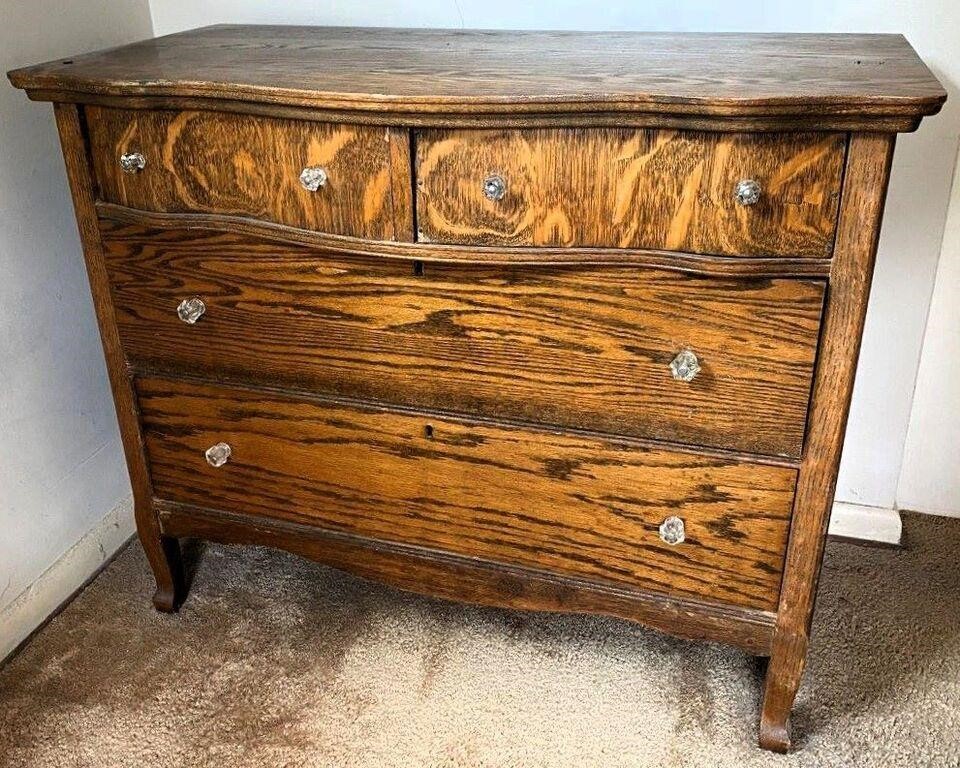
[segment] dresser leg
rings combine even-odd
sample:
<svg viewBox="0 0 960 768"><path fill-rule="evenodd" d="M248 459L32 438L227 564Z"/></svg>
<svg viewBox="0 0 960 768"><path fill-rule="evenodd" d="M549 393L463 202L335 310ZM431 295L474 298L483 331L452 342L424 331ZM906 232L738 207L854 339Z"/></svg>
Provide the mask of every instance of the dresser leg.
<svg viewBox="0 0 960 768"><path fill-rule="evenodd" d="M759 743L762 748L785 754L791 746L790 714L804 671L808 642L807 636L786 637L781 636L774 639L773 648L767 670L760 724Z"/></svg>
<svg viewBox="0 0 960 768"><path fill-rule="evenodd" d="M177 612L185 597L186 589L179 539L162 536L148 540L148 537L141 534L141 539L154 575L157 587L153 597L153 604L157 610L166 613Z"/></svg>

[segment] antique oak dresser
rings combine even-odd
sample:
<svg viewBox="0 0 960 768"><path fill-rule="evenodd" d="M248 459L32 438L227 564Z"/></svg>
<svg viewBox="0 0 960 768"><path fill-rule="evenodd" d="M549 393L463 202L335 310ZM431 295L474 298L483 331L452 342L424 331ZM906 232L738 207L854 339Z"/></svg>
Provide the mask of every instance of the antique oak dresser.
<svg viewBox="0 0 960 768"><path fill-rule="evenodd" d="M760 726L761 746L787 750L791 707L800 682L895 138L939 110L946 93L901 35L690 35L216 26L17 70L8 77L33 99L53 102L133 487L139 535L157 580L156 607L173 612L186 596L178 540L185 537L282 547L356 574L422 593L492 605L616 615L685 637L718 640L769 658Z"/></svg>

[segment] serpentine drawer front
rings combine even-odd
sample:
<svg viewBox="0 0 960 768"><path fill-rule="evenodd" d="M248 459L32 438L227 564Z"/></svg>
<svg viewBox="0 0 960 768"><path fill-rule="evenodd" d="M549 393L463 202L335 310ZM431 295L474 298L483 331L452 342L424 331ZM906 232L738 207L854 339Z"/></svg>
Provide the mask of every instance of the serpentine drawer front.
<svg viewBox="0 0 960 768"><path fill-rule="evenodd" d="M902 37L880 35L680 35L216 26L9 72L32 99L53 101L133 489L138 532L157 583L156 608L175 612L186 596L179 541L182 537L276 546L403 589L480 604L614 615L683 637L723 641L769 658L760 725L760 745L784 752L790 744L789 715L801 678L895 138L939 110L946 93Z"/></svg>
<svg viewBox="0 0 960 768"><path fill-rule="evenodd" d="M269 118L204 111L150 111L89 107L86 111L96 178L104 201L149 211L206 213L241 216L339 235L397 240L391 191L390 131L384 128Z"/></svg>
<svg viewBox="0 0 960 768"><path fill-rule="evenodd" d="M416 136L418 236L428 242L542 246L551 245L665 249L711 254L759 256L774 255L821 258L832 255L846 137L842 133L750 134L628 129L540 129L503 131L418 131Z"/></svg>
<svg viewBox="0 0 960 768"><path fill-rule="evenodd" d="M825 283L811 280L743 280L696 277L623 266L558 266L421 263L416 272L408 261L330 254L256 238L170 229L162 233L104 222L104 249L121 340L132 364L145 371L170 368L397 404L775 455L800 456ZM203 316L182 318L178 310L185 301L202 301ZM677 369L689 357L690 368Z"/></svg>

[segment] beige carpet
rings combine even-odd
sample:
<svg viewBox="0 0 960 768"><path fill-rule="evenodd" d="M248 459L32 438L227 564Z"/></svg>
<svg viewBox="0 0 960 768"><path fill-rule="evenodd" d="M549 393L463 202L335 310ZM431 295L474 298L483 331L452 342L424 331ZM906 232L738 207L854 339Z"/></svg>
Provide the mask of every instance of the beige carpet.
<svg viewBox="0 0 960 768"><path fill-rule="evenodd" d="M133 544L75 601L0 672L0 765L32 768L198 766L223 768L317 766L477 767L638 766L715 768L765 766L857 766L949 768L960 763L960 521L908 516L906 551L829 544L808 671L794 714L797 751L784 759L755 748L761 664L734 649L675 640L624 622L588 617L536 615L454 605L395 592L274 551L209 546L202 554L191 596L179 616L159 615L150 606L151 580L139 545Z"/></svg>

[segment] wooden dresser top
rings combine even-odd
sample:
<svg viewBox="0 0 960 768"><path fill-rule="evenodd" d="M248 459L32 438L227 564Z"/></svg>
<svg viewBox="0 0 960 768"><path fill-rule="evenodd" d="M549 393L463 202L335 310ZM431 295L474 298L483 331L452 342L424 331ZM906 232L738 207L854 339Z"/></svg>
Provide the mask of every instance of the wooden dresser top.
<svg viewBox="0 0 960 768"><path fill-rule="evenodd" d="M535 32L219 25L11 71L10 80L39 100L86 100L92 97L170 97L227 100L356 112L383 111L416 114L570 113L635 113L778 119L815 114L828 125L830 116L858 116L887 121L877 129L900 130L913 128L922 116L936 113L947 96L944 89L901 35L805 34L684 34L539 31Z"/></svg>

